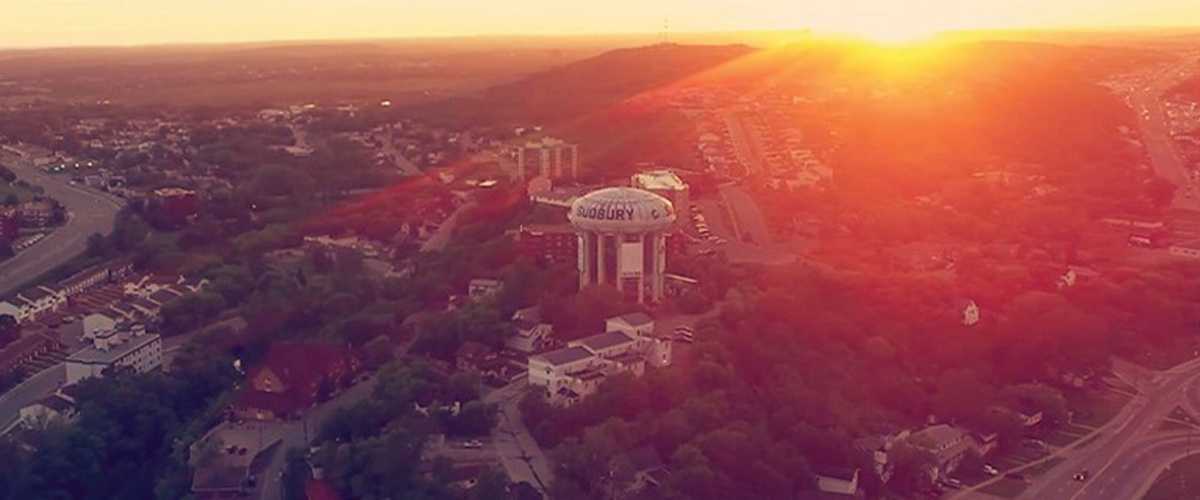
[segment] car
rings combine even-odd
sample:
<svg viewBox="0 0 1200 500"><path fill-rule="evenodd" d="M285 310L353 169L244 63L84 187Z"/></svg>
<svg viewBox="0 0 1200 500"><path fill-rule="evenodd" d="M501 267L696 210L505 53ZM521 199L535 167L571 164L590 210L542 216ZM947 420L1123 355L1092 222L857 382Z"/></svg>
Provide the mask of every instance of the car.
<svg viewBox="0 0 1200 500"><path fill-rule="evenodd" d="M987 474L991 476L995 476L999 474L999 471L993 466L989 464L985 464L983 467L983 471Z"/></svg>
<svg viewBox="0 0 1200 500"><path fill-rule="evenodd" d="M944 480L944 484L949 487L957 489L961 489L965 485L961 481L956 478L948 478Z"/></svg>
<svg viewBox="0 0 1200 500"><path fill-rule="evenodd" d="M473 439L462 443L462 447L468 449L479 449L483 447L483 442L477 439Z"/></svg>
<svg viewBox="0 0 1200 500"><path fill-rule="evenodd" d="M1082 470L1076 471L1073 475L1073 479L1080 482L1085 481L1089 478L1090 474L1088 470L1084 469L1080 469Z"/></svg>

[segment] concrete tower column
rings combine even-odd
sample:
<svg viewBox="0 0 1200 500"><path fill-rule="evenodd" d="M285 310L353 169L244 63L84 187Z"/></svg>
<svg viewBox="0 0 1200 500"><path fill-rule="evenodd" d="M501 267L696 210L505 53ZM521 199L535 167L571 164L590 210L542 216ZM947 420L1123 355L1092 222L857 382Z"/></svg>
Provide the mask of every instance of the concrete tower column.
<svg viewBox="0 0 1200 500"><path fill-rule="evenodd" d="M605 243L606 235L598 233L593 233L597 241L595 246L597 254L597 260L598 264L597 269L597 275L596 284L605 284L607 276L607 264L605 256Z"/></svg>
<svg viewBox="0 0 1200 500"><path fill-rule="evenodd" d="M654 252L653 264L654 268L654 273L652 281L652 299L655 301L661 301L663 297L664 280L664 276L666 265L666 258L665 237L663 233L655 233L653 238Z"/></svg>
<svg viewBox="0 0 1200 500"><path fill-rule="evenodd" d="M646 277L648 273L652 273L654 269L646 269L645 260L645 245L648 243L648 234L644 233L639 235L639 241L642 245L643 249L639 256L642 261L642 271L639 275L638 280L638 303L644 304L645 302ZM653 243L649 242L652 246Z"/></svg>
<svg viewBox="0 0 1200 500"><path fill-rule="evenodd" d="M591 281L591 260L589 257L590 250L589 245L589 239L586 232L577 232L577 266L579 278L579 287L581 290Z"/></svg>

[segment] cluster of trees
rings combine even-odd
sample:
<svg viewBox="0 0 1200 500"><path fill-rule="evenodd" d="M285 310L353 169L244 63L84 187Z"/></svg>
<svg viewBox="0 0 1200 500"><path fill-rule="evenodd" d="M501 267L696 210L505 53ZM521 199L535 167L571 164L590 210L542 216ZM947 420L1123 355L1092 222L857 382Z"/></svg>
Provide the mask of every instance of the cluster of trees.
<svg viewBox="0 0 1200 500"><path fill-rule="evenodd" d="M401 359L384 367L378 374L378 382L371 396L361 402L338 411L328 418L319 433L320 449L313 459L313 465L324 470L325 478L344 494L353 498L409 497L459 499L509 498L508 485L501 471L485 473L480 482L469 494L453 485L448 462L440 458L429 468L423 467L422 455L435 435L451 437L473 437L487 434L495 424L496 409L479 398L479 377L465 373L447 374L427 362L411 359ZM456 402L459 408L456 415L452 408Z"/></svg>
<svg viewBox="0 0 1200 500"><path fill-rule="evenodd" d="M190 490L186 448L217 420L221 395L230 388L236 377L230 356L192 343L178 355L170 373L153 372L142 375L123 370L108 374L102 379L89 379L81 383L78 401L79 417L73 424L41 423L21 432L24 446L11 439L0 440L0 461L6 465L0 475L0 496L7 498L183 498Z"/></svg>
<svg viewBox="0 0 1200 500"><path fill-rule="evenodd" d="M1170 348L1182 335L1194 342L1200 310L1183 298L1198 294L1194 269L1168 268L1149 273L1130 271L1093 280L1059 292L1024 292L1007 302L985 304L983 321L974 327L962 326L953 291L945 282L894 275L882 276L794 267L749 273L743 285L728 293L718 320L700 324L689 363L637 379L608 381L597 394L566 410L551 409L538 395L522 401L523 414L540 443L555 450L560 462L556 494L572 498L601 498L617 483L630 479L611 476L612 462L636 447L652 446L674 472L660 491L665 498L778 498L812 487L811 470L855 468L870 470L870 454L854 446L853 439L923 427L929 417L984 432L996 432L1002 449L1009 449L1029 434L1047 433L1068 421L1069 402L1087 391L1066 382L1065 375L1091 380L1107 371L1110 355L1159 345ZM871 490L908 494L922 482L903 480L883 485L867 481ZM1022 424L1021 416L1042 412L1045 420L1031 431ZM892 458L921 463L920 452Z"/></svg>

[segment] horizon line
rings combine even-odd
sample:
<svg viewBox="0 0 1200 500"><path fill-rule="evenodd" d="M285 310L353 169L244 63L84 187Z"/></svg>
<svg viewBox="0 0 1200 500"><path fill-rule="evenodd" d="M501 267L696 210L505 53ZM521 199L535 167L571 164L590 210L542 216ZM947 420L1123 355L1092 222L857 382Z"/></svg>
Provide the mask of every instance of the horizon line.
<svg viewBox="0 0 1200 500"><path fill-rule="evenodd" d="M490 39L563 39L645 37L662 38L662 32L635 31L617 32L562 33L494 33L376 37L329 37L258 39L215 41L179 41L111 43L65 45L0 46L0 52L26 52L57 50L109 50L225 47L288 44L311 44L320 43L343 44L370 42L438 42L483 40ZM1200 24L1190 25L1149 25L1045 26L977 29L959 29L942 31L934 34L935 38L967 35L972 36L985 36L990 33L995 34L1122 34L1178 32L1177 35L1193 33L1200 35ZM853 34L827 30L797 28L793 29L748 29L684 31L670 34L684 37L751 35L767 36L771 35L800 34L825 38L854 38Z"/></svg>

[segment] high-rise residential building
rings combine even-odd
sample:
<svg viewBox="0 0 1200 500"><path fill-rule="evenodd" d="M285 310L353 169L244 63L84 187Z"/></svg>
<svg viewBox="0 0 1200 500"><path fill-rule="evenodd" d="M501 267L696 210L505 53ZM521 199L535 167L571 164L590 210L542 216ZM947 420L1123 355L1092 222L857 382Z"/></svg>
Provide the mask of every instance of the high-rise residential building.
<svg viewBox="0 0 1200 500"><path fill-rule="evenodd" d="M544 137L540 140L527 142L517 149L517 156L518 176L522 179L530 177L544 177L550 179L577 179L579 174L579 159L578 146L553 137Z"/></svg>

